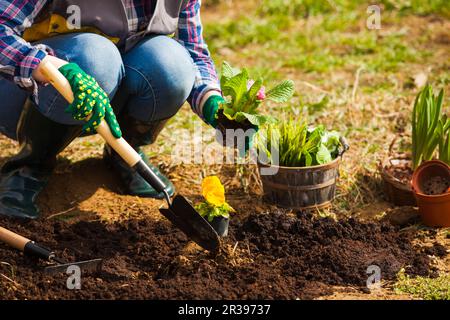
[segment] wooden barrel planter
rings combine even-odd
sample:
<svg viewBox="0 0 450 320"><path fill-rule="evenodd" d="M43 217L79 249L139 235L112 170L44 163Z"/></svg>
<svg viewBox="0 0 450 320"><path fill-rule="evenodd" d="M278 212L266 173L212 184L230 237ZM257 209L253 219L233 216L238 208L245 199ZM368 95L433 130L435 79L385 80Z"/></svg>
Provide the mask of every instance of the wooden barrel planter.
<svg viewBox="0 0 450 320"><path fill-rule="evenodd" d="M266 167L267 168L278 169L276 174L270 175L260 175L264 191L264 199L269 202L281 207L303 210L318 209L330 206L331 202L335 198L336 184L339 173L340 156L332 162L322 165L307 167L286 167L269 165L258 163L259 169Z"/></svg>

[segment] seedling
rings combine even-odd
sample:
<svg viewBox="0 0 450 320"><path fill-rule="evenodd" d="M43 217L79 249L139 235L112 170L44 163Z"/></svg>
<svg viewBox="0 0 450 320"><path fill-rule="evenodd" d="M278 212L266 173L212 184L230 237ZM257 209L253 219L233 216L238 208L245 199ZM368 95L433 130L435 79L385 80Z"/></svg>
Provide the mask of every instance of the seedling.
<svg viewBox="0 0 450 320"><path fill-rule="evenodd" d="M230 216L230 212L234 212L234 209L226 202L225 195L225 191L224 187L217 176L210 176L203 179L202 184L202 194L205 200L195 206L195 208L199 214L210 222L212 222L214 218L219 217L223 217L228 219Z"/></svg>
<svg viewBox="0 0 450 320"><path fill-rule="evenodd" d="M412 159L413 169L415 169L424 161L431 160L435 155L436 148L439 146L440 159L449 164L449 148L448 133L450 126L450 120L446 116L442 114L442 106L444 93L442 89L437 97L434 95L432 87L428 85L417 95L414 105L412 117Z"/></svg>
<svg viewBox="0 0 450 320"><path fill-rule="evenodd" d="M222 67L221 80L220 78L222 92L226 98L227 102L220 107L227 119L241 123L247 120L253 125L260 126L266 123L274 123L275 119L269 116L260 114L257 109L266 101L271 101L281 103L288 101L292 96L294 92L294 84L290 79L282 82L273 88L267 91L262 79L260 78L255 81L249 78L248 70L244 68L242 70L232 67L225 61Z"/></svg>

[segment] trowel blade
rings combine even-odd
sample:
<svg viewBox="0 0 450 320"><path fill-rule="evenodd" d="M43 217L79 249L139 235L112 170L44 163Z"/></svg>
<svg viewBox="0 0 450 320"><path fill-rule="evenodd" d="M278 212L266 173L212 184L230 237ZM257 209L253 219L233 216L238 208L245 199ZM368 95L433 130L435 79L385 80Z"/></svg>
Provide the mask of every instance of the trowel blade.
<svg viewBox="0 0 450 320"><path fill-rule="evenodd" d="M183 196L176 195L169 209L160 209L160 212L170 221L183 232L192 240L205 249L213 252L217 250L219 246L219 236L212 226L201 216Z"/></svg>

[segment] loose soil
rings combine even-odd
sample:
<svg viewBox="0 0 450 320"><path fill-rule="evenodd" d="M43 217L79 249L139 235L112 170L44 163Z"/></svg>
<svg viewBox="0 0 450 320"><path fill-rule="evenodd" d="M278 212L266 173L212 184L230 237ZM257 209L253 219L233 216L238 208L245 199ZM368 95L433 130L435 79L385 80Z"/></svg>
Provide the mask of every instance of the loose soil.
<svg viewBox="0 0 450 320"><path fill-rule="evenodd" d="M237 130L241 129L245 132L250 129L254 128L251 123L247 120L241 123L235 121L229 120L223 113L221 109L218 113L218 124L216 134L217 138L219 138L219 135L224 146L233 147L238 145L239 141L237 136L233 135L232 137L227 137L227 130ZM245 139L249 139L246 136ZM230 139L233 138L233 141Z"/></svg>
<svg viewBox="0 0 450 320"><path fill-rule="evenodd" d="M402 231L386 223L364 223L351 219L337 222L329 218L314 219L312 215L300 213L295 215L278 212L262 214L250 214L242 220L236 219L231 220L230 235L225 240L220 252L214 255L198 248L165 220L157 220L149 218L110 223L95 221L79 221L75 223L53 220L43 220L24 223L1 218L0 224L54 249L67 260L72 261L99 258L104 258L104 271L93 275L82 275L82 290L66 290L67 275L48 276L41 272L43 264L0 245L0 274L0 298L5 299L69 299L78 298L101 299L248 299L280 299L313 298L332 293L331 286L350 286L365 290L367 266L376 265L380 267L383 281L393 280L400 269L405 267L408 274L427 276L433 275L434 271L430 264L429 254L446 255L445 250L437 245L426 251L414 245L414 232Z"/></svg>
<svg viewBox="0 0 450 320"><path fill-rule="evenodd" d="M450 186L450 180L444 177L438 176L436 176L431 178L423 184L425 194L430 195L437 195L441 194L446 193Z"/></svg>

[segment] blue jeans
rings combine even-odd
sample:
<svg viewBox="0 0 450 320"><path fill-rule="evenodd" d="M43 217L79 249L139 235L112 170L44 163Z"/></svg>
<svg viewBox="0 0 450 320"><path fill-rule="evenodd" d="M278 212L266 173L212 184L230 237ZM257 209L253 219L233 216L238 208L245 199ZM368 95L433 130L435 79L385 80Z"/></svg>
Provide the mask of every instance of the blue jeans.
<svg viewBox="0 0 450 320"><path fill-rule="evenodd" d="M62 59L77 63L87 73L93 76L110 97L116 115L126 112L134 118L147 123L155 121L167 119L174 116L187 99L193 87L195 78L195 69L193 61L188 52L181 44L166 36L151 36L144 39L127 53L121 53L112 42L101 36L89 33L75 33L53 37L40 41L54 49L57 56ZM29 94L12 83L4 79L0 79L0 132L12 139L16 139L16 128L24 104ZM56 122L69 125L81 124L64 111L67 106L67 101L50 85L39 89L39 109L42 114Z"/></svg>

